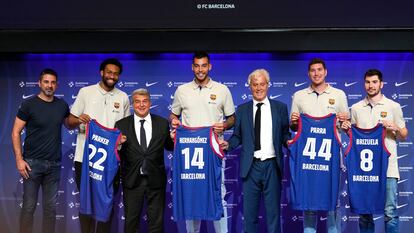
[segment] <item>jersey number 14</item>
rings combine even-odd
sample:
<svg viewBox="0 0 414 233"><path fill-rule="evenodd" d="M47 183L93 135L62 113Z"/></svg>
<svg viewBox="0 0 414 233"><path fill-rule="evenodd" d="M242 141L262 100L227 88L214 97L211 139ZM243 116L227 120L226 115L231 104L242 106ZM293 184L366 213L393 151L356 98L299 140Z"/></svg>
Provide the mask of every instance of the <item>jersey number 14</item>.
<svg viewBox="0 0 414 233"><path fill-rule="evenodd" d="M186 148L181 151L184 156L184 165L185 169L190 169L190 166L194 167L198 167L198 169L203 169L204 165L203 152L203 148L200 148L196 147L191 157L191 163L190 160L190 148Z"/></svg>

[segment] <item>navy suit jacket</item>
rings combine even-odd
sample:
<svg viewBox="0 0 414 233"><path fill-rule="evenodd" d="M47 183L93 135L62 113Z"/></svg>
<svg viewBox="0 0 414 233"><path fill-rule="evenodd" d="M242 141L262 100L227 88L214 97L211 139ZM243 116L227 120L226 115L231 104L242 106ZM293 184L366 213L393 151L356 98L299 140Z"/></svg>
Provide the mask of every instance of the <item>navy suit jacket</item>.
<svg viewBox="0 0 414 233"><path fill-rule="evenodd" d="M229 140L229 146L228 151L231 151L235 149L240 145L242 145L240 163L240 177L245 178L248 174L253 161L255 135L254 134L253 109L253 100L238 106L236 113L236 121L233 134ZM269 99L271 107L272 121L272 125L273 145L275 150L279 176L282 177L283 171L283 157L282 146L286 146L286 143L290 138L288 115L287 105L281 102ZM261 122L261 124L266 124L266 122Z"/></svg>

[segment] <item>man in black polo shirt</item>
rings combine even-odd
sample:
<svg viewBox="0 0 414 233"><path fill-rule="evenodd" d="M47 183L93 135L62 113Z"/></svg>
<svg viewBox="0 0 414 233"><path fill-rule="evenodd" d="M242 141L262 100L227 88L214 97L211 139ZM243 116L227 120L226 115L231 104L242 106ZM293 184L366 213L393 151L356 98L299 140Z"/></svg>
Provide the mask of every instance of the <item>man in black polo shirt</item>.
<svg viewBox="0 0 414 233"><path fill-rule="evenodd" d="M54 96L55 91L57 87L57 73L51 69L46 69L41 72L39 82L40 93L33 97L24 101L21 105L18 111L12 131L12 140L17 169L23 178L23 203L20 220L20 233L32 232L33 224L33 216L36 206L39 188L42 186L43 203L43 212L42 233L49 233L54 232L56 211L56 205L61 168L61 129L62 123L66 123L69 112L68 104L65 101ZM26 128L26 135L23 151L20 136L23 128Z"/></svg>

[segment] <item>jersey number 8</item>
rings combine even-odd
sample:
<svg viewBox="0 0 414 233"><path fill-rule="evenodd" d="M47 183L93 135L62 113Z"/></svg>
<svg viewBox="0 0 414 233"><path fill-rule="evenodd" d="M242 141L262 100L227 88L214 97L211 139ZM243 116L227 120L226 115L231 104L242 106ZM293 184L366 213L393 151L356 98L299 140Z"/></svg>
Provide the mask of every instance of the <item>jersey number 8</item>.
<svg viewBox="0 0 414 233"><path fill-rule="evenodd" d="M360 167L362 171L368 172L372 170L373 168L373 161L372 163L373 157L373 152L369 149L363 149L360 153L360 159L361 159L360 163Z"/></svg>

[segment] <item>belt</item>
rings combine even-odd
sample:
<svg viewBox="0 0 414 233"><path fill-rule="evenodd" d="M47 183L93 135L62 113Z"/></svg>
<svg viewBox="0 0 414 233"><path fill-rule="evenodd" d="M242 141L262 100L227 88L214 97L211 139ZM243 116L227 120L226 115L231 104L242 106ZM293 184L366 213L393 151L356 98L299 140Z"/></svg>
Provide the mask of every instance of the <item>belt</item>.
<svg viewBox="0 0 414 233"><path fill-rule="evenodd" d="M258 158L254 157L253 160L253 161L258 162L265 162L269 161L276 160L276 157L268 158L264 160L262 160Z"/></svg>

